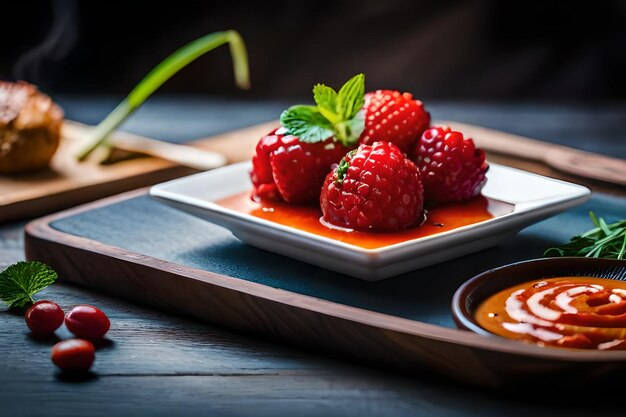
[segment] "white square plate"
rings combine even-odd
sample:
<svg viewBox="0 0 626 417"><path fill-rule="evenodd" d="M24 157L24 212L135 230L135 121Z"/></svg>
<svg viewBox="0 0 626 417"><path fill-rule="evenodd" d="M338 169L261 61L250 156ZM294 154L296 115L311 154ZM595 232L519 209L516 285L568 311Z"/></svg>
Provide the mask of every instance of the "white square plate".
<svg viewBox="0 0 626 417"><path fill-rule="evenodd" d="M590 190L582 186L491 163L487 174L488 180L482 193L485 197L514 205L512 212L484 221L433 235L414 239L376 249L366 249L259 218L218 205L216 201L252 189L249 177L250 162L244 162L162 183L154 186L150 190L151 196L166 204L229 229L240 240L251 245L369 281L375 281L438 263L487 248L515 235L526 226L586 201L590 195Z"/></svg>

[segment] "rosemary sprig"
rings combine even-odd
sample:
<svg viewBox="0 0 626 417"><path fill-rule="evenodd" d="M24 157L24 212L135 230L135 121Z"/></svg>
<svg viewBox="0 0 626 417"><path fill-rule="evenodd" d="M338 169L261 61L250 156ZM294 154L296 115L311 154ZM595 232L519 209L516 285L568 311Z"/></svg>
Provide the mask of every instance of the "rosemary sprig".
<svg viewBox="0 0 626 417"><path fill-rule="evenodd" d="M547 249L544 253L545 256L578 256L602 258L626 259L626 219L609 224L607 224L603 218L597 218L593 212L588 213L595 227L580 235L572 237L569 243L559 246Z"/></svg>
<svg viewBox="0 0 626 417"><path fill-rule="evenodd" d="M84 160L95 150L102 145L106 144L107 137L116 129L135 111L142 105L144 101L158 89L165 82L185 66L202 55L224 44L229 44L233 62L233 67L236 85L244 90L250 87L248 61L246 47L239 33L233 30L220 32L212 33L189 43L173 53L165 59L146 75L134 88L129 94L94 130L83 149L77 155L78 160Z"/></svg>

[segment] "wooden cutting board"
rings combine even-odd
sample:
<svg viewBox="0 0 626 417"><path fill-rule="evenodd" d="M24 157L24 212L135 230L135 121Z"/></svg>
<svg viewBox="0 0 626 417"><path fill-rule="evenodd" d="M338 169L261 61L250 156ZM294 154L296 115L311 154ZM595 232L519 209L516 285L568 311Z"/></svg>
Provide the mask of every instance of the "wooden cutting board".
<svg viewBox="0 0 626 417"><path fill-rule="evenodd" d="M61 144L52 161L50 170L38 173L10 176L0 176L0 223L44 214L121 192L149 185L196 172L194 169L182 166L157 158L145 157L128 160L109 165L100 165L92 163L79 163L74 156L80 146L79 142L62 135ZM277 122L273 121L194 141L188 144L220 153L226 157L229 163L239 162L250 158L256 142L264 134L276 126ZM83 128L86 134L91 127L73 124L72 129Z"/></svg>

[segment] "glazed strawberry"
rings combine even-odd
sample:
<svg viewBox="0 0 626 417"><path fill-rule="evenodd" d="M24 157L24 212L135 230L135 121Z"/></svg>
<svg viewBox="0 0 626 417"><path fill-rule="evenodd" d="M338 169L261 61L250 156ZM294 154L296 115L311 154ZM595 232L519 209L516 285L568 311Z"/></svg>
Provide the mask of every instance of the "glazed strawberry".
<svg viewBox="0 0 626 417"><path fill-rule="evenodd" d="M292 203L319 202L319 194L325 177L332 165L338 163L348 150L356 146L364 126L362 107L364 102L364 74L358 74L343 85L338 92L327 86L318 83L313 89L316 106L304 105L292 106L281 114L281 128L271 132L260 140L257 145L250 177L254 187L252 196L256 199L277 199Z"/></svg>
<svg viewBox="0 0 626 417"><path fill-rule="evenodd" d="M489 165L485 162L485 155L482 149L476 148L472 138L464 138L463 134L445 127L436 127L426 130L418 142L415 149L415 161L420 171L425 191L426 202L433 205L448 202L468 200L479 195L486 181L486 173Z"/></svg>
<svg viewBox="0 0 626 417"><path fill-rule="evenodd" d="M430 126L430 114L426 112L421 101L413 99L412 94L389 90L378 90L366 94L364 107L365 127L359 139L359 144L371 144L377 141L390 141L400 148L404 152L409 154L424 131Z"/></svg>
<svg viewBox="0 0 626 417"><path fill-rule="evenodd" d="M337 164L349 149L331 140L315 143L307 143L300 141L297 137L289 135L281 138L282 145L272 153L271 164L274 181L281 197L288 203L306 203L319 201L320 190L326 175L333 164Z"/></svg>
<svg viewBox="0 0 626 417"><path fill-rule="evenodd" d="M273 178L270 156L281 144L283 135L276 133L280 129L275 129L261 139L256 146L256 151L252 161L252 169L250 172L250 177L253 184L253 198L258 199L275 200L280 198L277 187Z"/></svg>
<svg viewBox="0 0 626 417"><path fill-rule="evenodd" d="M250 174L253 185L253 195L254 199L273 200L282 200L289 203L310 203L318 201L321 186L328 171L332 165L338 163L349 149L331 140L315 143L306 143L301 141L295 136L286 134L285 129L279 128L261 139L257 146L256 153L253 159L253 168Z"/></svg>
<svg viewBox="0 0 626 417"><path fill-rule="evenodd" d="M369 145L360 145L358 149L350 152L342 159L339 165L328 174L323 185L320 198L324 221L337 226L353 229L373 231L393 231L419 225L423 219L423 189L418 169L412 161L396 146L389 142L380 141Z"/></svg>

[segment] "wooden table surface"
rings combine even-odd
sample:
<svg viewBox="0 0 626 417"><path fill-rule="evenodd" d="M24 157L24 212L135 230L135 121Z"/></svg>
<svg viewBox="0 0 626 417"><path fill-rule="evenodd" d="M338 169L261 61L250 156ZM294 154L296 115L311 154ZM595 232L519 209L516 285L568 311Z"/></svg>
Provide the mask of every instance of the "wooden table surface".
<svg viewBox="0 0 626 417"><path fill-rule="evenodd" d="M345 416L383 416L527 415L544 414L570 416L623 412L623 407L616 401L574 400L570 397L532 395L532 391L519 393L488 392L463 385L433 375L409 376L337 360L234 332L182 317L175 317L72 286L56 284L38 295L55 300L65 309L80 303L94 304L106 311L111 319L110 343L98 351L93 377L82 381L66 380L58 374L49 360L50 341L31 338L22 317L0 309L0 415L12 416L31 415L196 415L307 416L322 415ZM626 158L626 104L567 105L495 103L437 103L426 104L434 118L466 122ZM205 136L276 118L285 103L162 98L153 99L126 124L128 130L148 136L179 141ZM115 105L114 100L67 97L60 100L69 118L87 123L95 123ZM0 270L23 258L22 222L0 225ZM593 190L626 196L623 189L596 183L587 183ZM537 164L523 163L527 168L550 174L547 169ZM60 336L68 336L62 328Z"/></svg>

